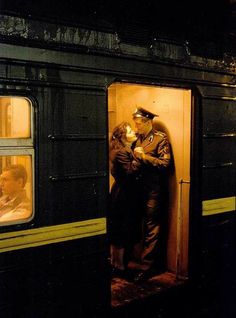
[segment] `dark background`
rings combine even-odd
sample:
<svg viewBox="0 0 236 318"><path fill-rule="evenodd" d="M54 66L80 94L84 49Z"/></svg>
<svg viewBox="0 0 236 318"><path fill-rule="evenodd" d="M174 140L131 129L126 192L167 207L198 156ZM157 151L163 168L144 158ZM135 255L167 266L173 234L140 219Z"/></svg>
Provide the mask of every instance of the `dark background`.
<svg viewBox="0 0 236 318"><path fill-rule="evenodd" d="M22 16L35 19L52 20L57 23L67 23L67 24L110 32L116 32L122 41L140 45L151 45L154 38L166 38L188 43L190 50L192 54L201 55L214 58L221 58L225 54L236 55L236 0L200 0L196 1L186 0L135 0L122 0L118 1L106 0L69 0L65 1L55 0L42 0L38 1L28 0L0 0L0 12L6 14L12 14L16 16Z"/></svg>

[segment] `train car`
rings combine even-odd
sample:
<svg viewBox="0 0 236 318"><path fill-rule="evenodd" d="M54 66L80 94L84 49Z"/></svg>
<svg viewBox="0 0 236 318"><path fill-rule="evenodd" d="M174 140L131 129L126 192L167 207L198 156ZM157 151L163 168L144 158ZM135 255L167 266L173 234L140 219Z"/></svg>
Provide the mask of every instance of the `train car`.
<svg viewBox="0 0 236 318"><path fill-rule="evenodd" d="M222 304L222 309L233 315L234 311L232 297L236 282L234 273L236 240L235 234L236 158L236 95L235 56L227 55L222 58L193 55L186 43L163 38L153 38L150 46L141 41L129 41L111 29L84 26L22 14L13 13L10 9L2 12L0 22L0 184L1 189L0 208L0 317L13 318L40 318L61 316L74 317L106 317L118 314L116 310L141 297L145 288L150 292L150 285L139 286L136 294L131 295L137 286L130 282L121 283L120 295L129 287L130 299L117 300L117 281L111 281L109 257L109 233L107 229L108 201L112 180L109 169L108 144L112 129L123 120L132 121L132 113L137 106L146 107L160 115L154 124L169 137L173 155L173 168L168 179L169 195L166 233L165 271L150 281L155 294L161 297L155 304L156 317L166 317L178 299L183 315L185 298L197 293L203 304ZM21 193L20 199L13 197L17 191ZM195 305L199 301L192 297Z"/></svg>

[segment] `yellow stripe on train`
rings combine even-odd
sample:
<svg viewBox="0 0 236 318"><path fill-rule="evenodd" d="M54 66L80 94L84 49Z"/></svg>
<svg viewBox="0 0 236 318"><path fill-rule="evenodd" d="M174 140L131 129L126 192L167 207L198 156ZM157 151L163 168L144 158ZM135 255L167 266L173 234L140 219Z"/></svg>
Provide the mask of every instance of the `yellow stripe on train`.
<svg viewBox="0 0 236 318"><path fill-rule="evenodd" d="M4 233L0 234L0 252L4 252L32 247L40 246L49 244L89 237L100 235L106 233L106 218L96 218L98 219L93 219L82 221L65 224L43 227L32 229L27 230Z"/></svg>
<svg viewBox="0 0 236 318"><path fill-rule="evenodd" d="M202 208L203 212L202 214L203 216L207 216L216 214L228 212L235 211L236 207L236 198L234 195L233 197L229 197L216 199L203 201L202 204Z"/></svg>

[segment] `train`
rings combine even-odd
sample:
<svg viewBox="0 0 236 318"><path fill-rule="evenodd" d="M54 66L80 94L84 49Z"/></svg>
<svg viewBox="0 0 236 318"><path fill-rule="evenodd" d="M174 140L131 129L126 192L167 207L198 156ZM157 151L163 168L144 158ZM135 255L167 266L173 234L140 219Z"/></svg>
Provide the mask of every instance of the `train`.
<svg viewBox="0 0 236 318"><path fill-rule="evenodd" d="M169 137L174 160L173 168L169 177L169 192L165 272L151 282L160 300L155 303L156 317L165 317L177 298L183 314L187 295L193 302L213 306L220 303L222 312L234 317L233 296L236 287L235 266L236 233L235 229L236 191L236 58L232 53L221 57L194 55L187 42L154 36L148 46L145 41L128 41L129 34L122 38L111 28L81 25L70 22L36 16L36 7L33 15L9 9L1 12L0 27L0 185L3 193L9 167L23 166L27 174L26 182L19 182L28 197L26 214L4 217L0 207L0 316L8 318L41 318L61 316L74 317L113 317L123 308L127 307L127 302L116 302L114 283L111 279L109 253L109 234L107 223L109 193L112 180L109 169L109 139L113 128L123 120L132 122L132 113L137 106L146 107L160 115L154 124ZM168 293L160 288L162 279L168 279ZM136 300L136 306L141 293L139 289ZM137 287L128 282L130 290ZM1 192L0 205L4 196ZM195 294L202 299L197 300Z"/></svg>

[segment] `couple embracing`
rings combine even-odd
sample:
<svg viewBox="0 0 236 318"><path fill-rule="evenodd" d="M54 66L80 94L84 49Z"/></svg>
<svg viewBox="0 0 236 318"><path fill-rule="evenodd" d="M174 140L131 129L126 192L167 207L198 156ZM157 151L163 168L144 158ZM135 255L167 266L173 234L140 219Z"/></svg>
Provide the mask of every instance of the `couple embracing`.
<svg viewBox="0 0 236 318"><path fill-rule="evenodd" d="M110 196L110 205L108 222L111 251L111 264L115 275L126 277L129 262L136 246L142 246L137 260L136 256L136 266L133 277L134 282L140 282L150 277L157 265L163 263L160 259L160 238L163 216L163 201L166 196L166 190L164 177L171 160L169 142L165 133L153 129L153 119L156 115L143 108L137 108L133 115L133 119L137 130L137 134L132 130L131 125L127 122L123 122L116 127L113 131L110 142L110 151L111 173L115 180L112 186Z"/></svg>

